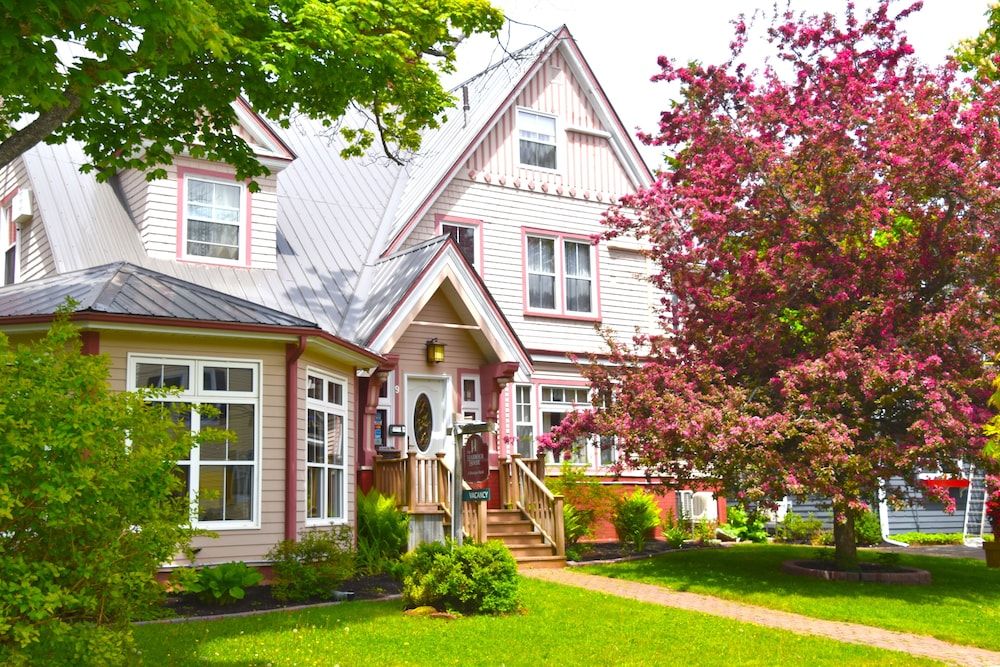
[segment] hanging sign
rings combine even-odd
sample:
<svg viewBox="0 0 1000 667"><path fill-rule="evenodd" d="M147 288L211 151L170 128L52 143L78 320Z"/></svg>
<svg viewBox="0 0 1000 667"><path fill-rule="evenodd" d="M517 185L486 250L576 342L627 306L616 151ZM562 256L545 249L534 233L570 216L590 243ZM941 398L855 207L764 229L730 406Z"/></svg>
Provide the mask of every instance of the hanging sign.
<svg viewBox="0 0 1000 667"><path fill-rule="evenodd" d="M471 485L487 481L489 474L489 456L488 445L479 433L468 436L462 448L462 474L463 480Z"/></svg>

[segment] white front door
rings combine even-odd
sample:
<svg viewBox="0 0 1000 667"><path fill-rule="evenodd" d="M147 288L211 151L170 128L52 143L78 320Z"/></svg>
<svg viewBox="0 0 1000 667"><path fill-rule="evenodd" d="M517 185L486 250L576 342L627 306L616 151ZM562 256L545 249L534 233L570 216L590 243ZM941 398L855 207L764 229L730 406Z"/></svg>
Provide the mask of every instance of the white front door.
<svg viewBox="0 0 1000 667"><path fill-rule="evenodd" d="M408 448L414 445L420 455L433 456L443 450L446 454L445 459L450 468L453 464L454 455L452 447L447 447L447 428L450 424L451 416L447 399L448 394L448 378L406 377L406 408L407 440Z"/></svg>

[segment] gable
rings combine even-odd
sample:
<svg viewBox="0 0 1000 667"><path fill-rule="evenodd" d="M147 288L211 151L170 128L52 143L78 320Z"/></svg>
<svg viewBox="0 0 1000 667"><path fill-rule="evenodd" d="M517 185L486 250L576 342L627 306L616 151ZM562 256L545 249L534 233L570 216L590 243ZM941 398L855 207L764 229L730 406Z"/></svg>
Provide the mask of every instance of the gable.
<svg viewBox="0 0 1000 667"><path fill-rule="evenodd" d="M587 98L582 85L561 50L555 50L527 83L493 129L484 138L459 173L460 177L559 194L570 195L570 189L581 199L585 193L596 199L599 192L603 201L611 201L636 189L611 143L612 135ZM521 164L518 119L518 109L540 112L556 119L557 166L554 171Z"/></svg>

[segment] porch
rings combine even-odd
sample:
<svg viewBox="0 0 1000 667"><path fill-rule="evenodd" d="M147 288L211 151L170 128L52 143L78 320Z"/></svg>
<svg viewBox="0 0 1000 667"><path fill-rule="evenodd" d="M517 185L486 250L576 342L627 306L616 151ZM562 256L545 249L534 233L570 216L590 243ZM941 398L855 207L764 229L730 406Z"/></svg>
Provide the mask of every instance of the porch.
<svg viewBox="0 0 1000 667"><path fill-rule="evenodd" d="M563 497L552 493L544 483L544 459L524 459L515 454L498 463L499 508L490 510L485 502L465 501L462 505L463 538L481 542L493 539L504 541L521 567L562 567L565 563L565 551L563 517ZM441 451L435 456L420 455L412 448L403 458L374 457L373 485L382 495L394 497L397 505L411 516L411 534L418 530L423 539L433 539L448 533L455 513L452 506L454 474ZM470 489L469 485L463 482L463 488Z"/></svg>

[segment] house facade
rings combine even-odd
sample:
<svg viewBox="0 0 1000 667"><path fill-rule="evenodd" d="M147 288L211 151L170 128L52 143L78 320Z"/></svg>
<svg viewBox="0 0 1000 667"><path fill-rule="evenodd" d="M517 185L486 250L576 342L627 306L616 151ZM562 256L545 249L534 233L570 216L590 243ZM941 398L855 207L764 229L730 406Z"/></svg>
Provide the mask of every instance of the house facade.
<svg viewBox="0 0 1000 667"><path fill-rule="evenodd" d="M38 336L68 296L87 352L109 355L114 389L175 386L179 403L211 403L220 409L210 423L236 433L235 440L203 445L177 466L192 500L193 522L216 535L198 538L199 563L239 560L261 564L274 543L317 528L354 522L355 493L376 486L408 509L417 539L437 539L450 525L455 446L449 428L466 421L495 422L497 431L487 434L490 502L466 504L464 531L479 539L504 534L523 562L558 563L561 559L561 506L543 481L558 468L536 451L536 438L552 429L569 410L589 405L589 389L571 357L605 349L598 325L625 337L650 326L660 297L647 280L647 260L635 240L600 240L602 214L610 203L648 183L652 177L568 30L564 27L503 60L455 89L464 104L425 137L422 151L403 167L372 156L345 162L337 137L309 119L296 119L288 130L276 128L237 100L239 132L271 172L254 192L228 166L178 155L164 178L149 181L141 171L123 171L104 183L78 170L85 160L79 145L37 146L0 172L0 224L5 242L4 287L0 287L0 329L16 341ZM587 442L573 452L573 464L613 485L646 484L644 476L611 478L614 443ZM208 420L192 412L181 415L197 430ZM668 494L662 503L671 509L687 496ZM722 499L711 508L716 516L725 511Z"/></svg>

